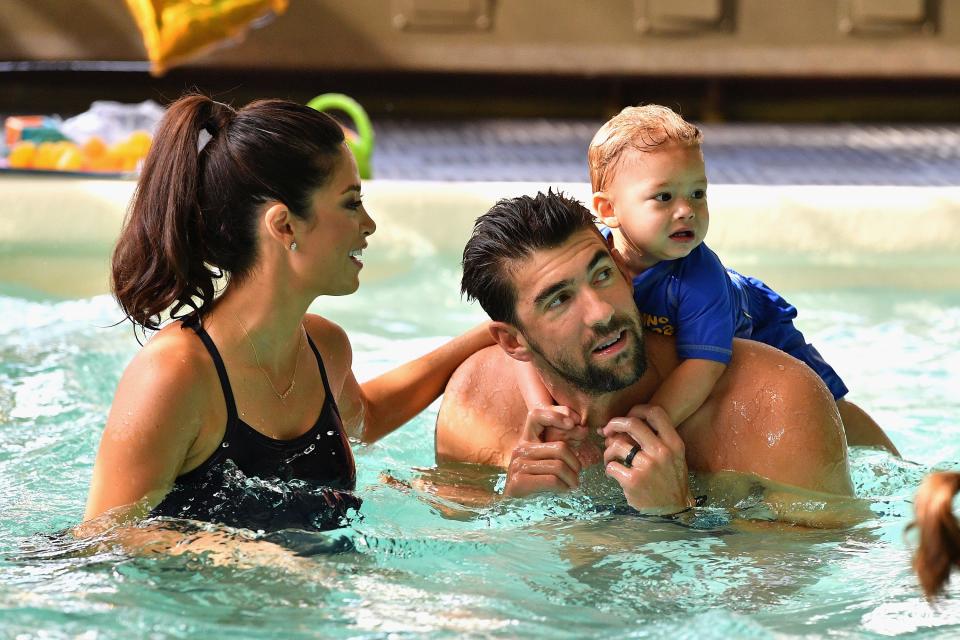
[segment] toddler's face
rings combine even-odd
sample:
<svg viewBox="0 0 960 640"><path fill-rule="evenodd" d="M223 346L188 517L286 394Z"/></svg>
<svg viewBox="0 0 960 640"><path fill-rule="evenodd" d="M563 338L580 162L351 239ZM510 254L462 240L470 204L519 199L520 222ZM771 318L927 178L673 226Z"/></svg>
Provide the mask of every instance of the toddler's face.
<svg viewBox="0 0 960 640"><path fill-rule="evenodd" d="M668 144L647 152L629 151L616 169L607 191L612 207L612 211L631 257L651 265L662 260L670 260L685 257L703 241L708 230L709 218L706 195L707 183L701 147L694 145Z"/></svg>

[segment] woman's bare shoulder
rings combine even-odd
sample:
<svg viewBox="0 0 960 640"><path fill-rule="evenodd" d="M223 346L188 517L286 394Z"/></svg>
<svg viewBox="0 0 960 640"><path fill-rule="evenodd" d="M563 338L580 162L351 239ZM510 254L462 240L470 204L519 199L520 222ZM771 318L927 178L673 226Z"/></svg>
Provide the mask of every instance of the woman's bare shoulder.
<svg viewBox="0 0 960 640"><path fill-rule="evenodd" d="M339 388L340 384L352 366L352 348L347 334L341 326L327 319L315 314L306 314L304 318L304 326L308 334L319 350L327 372L335 389Z"/></svg>
<svg viewBox="0 0 960 640"><path fill-rule="evenodd" d="M311 338L326 356L325 349L337 351L350 348L349 338L345 330L338 324L321 316L307 313L304 317L304 327Z"/></svg>
<svg viewBox="0 0 960 640"><path fill-rule="evenodd" d="M178 403L181 399L192 404L196 399L208 396L218 382L215 366L211 357L195 332L183 328L179 321L168 325L153 335L134 357L125 370L118 388L118 397L129 391L146 398L151 394L162 394L169 402Z"/></svg>
<svg viewBox="0 0 960 640"><path fill-rule="evenodd" d="M219 390L214 363L193 331L182 331L176 323L154 334L128 365L120 379L99 445L87 515L92 516L119 505L130 504L146 496L159 499L191 458L199 455L199 450L206 442L202 436L215 421L222 425L225 414L223 395Z"/></svg>
<svg viewBox="0 0 960 640"><path fill-rule="evenodd" d="M338 341L347 340L347 336L346 332L341 326L334 322L317 314L307 313L304 317L304 325L311 338L315 341L321 340L325 341L330 340Z"/></svg>
<svg viewBox="0 0 960 640"><path fill-rule="evenodd" d="M170 369L189 376L199 373L209 364L209 368L214 369L212 358L203 343L195 332L185 327L179 322L173 322L151 336L135 357L131 364L136 363L143 365L152 364L162 364L165 368Z"/></svg>

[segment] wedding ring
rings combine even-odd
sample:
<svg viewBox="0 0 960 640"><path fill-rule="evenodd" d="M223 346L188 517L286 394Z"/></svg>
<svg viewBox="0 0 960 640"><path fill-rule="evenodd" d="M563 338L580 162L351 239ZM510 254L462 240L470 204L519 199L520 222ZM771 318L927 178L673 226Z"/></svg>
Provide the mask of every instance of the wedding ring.
<svg viewBox="0 0 960 640"><path fill-rule="evenodd" d="M631 449L627 455L623 460L624 466L630 468L634 459L637 454L641 449L640 445L635 444Z"/></svg>

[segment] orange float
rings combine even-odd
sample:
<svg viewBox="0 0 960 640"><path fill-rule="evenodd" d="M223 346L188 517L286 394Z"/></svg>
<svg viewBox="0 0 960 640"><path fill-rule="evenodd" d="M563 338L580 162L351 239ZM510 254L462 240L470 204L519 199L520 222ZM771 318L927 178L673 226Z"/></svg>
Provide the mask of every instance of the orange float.
<svg viewBox="0 0 960 640"><path fill-rule="evenodd" d="M55 171L81 171L105 173L135 172L148 152L153 138L147 131L135 131L123 140L111 145L106 145L102 139L95 136L82 145L67 141L35 143L31 141L21 141L12 146L7 159L10 169L29 169Z"/></svg>

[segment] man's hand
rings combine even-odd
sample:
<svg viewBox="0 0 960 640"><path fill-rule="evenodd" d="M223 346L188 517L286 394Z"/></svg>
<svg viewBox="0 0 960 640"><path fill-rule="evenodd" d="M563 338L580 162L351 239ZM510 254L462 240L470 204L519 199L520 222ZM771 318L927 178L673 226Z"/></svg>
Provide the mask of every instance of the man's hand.
<svg viewBox="0 0 960 640"><path fill-rule="evenodd" d="M637 405L625 417L612 419L600 430L605 439L604 461L606 465L606 474L614 479L622 486L629 505L642 513L662 515L676 513L694 505L688 486L688 473L683 442L664 410L653 405ZM624 465L632 453L629 466ZM638 444L639 449L633 451Z"/></svg>
<svg viewBox="0 0 960 640"><path fill-rule="evenodd" d="M580 417L567 407L552 406L535 408L529 411L519 440L511 455L504 494L513 497L522 497L541 492L562 492L577 488L582 464L574 449L587 437L587 428L580 424Z"/></svg>

